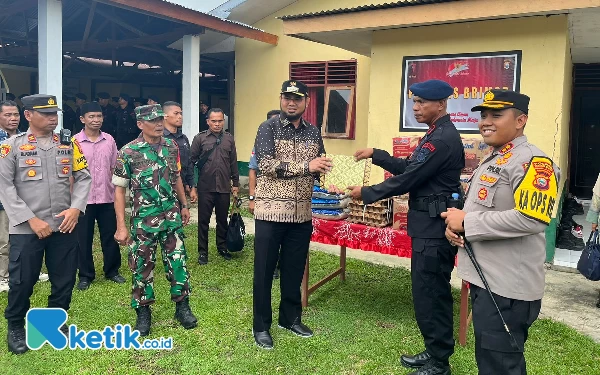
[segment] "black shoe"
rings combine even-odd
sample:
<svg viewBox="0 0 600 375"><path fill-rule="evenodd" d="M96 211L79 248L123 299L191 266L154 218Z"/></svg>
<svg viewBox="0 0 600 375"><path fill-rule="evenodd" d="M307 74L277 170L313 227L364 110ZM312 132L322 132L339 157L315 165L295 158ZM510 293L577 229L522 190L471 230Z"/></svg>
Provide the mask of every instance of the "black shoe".
<svg viewBox="0 0 600 375"><path fill-rule="evenodd" d="M69 329L67 325L65 324L64 324L60 327L60 331L67 337L68 340L69 336Z"/></svg>
<svg viewBox="0 0 600 375"><path fill-rule="evenodd" d="M426 350L413 356L405 355L401 356L400 360L403 366L409 368L419 368L425 365L431 358L430 354Z"/></svg>
<svg viewBox="0 0 600 375"><path fill-rule="evenodd" d="M142 306L136 309L137 318L136 324L134 329L139 331L141 336L146 336L150 333L151 319L151 311L149 306Z"/></svg>
<svg viewBox="0 0 600 375"><path fill-rule="evenodd" d="M185 300L176 303L175 317L185 329L189 329L197 327L197 318L193 314L190 308L189 304L189 300L186 298Z"/></svg>
<svg viewBox="0 0 600 375"><path fill-rule="evenodd" d="M7 343L8 349L11 353L18 354L22 354L29 350L26 344L25 328L21 325L12 326L9 324L7 335Z"/></svg>
<svg viewBox="0 0 600 375"><path fill-rule="evenodd" d="M257 346L263 349L267 349L268 350L273 349L273 341L271 336L268 330L267 331L255 332L253 330L253 334L255 342Z"/></svg>
<svg viewBox="0 0 600 375"><path fill-rule="evenodd" d="M86 279L80 279L80 280L77 286L77 289L82 291L85 290L89 289L91 283L92 282Z"/></svg>
<svg viewBox="0 0 600 375"><path fill-rule="evenodd" d="M232 255L227 251L221 251L219 250L218 252L220 256L221 256L226 260L228 261L232 259Z"/></svg>
<svg viewBox="0 0 600 375"><path fill-rule="evenodd" d="M449 365L444 364L439 362L434 359L430 359L428 362L419 369L408 374L409 375L451 375L451 371Z"/></svg>
<svg viewBox="0 0 600 375"><path fill-rule="evenodd" d="M298 336L306 338L314 336L313 335L313 333L311 329L302 323L300 318L298 316L291 325L287 326L283 325L280 322L278 327L286 329L290 331Z"/></svg>
<svg viewBox="0 0 600 375"><path fill-rule="evenodd" d="M126 279L122 276L119 274L116 275L108 278L106 279L109 280L119 284L122 284L126 282Z"/></svg>
<svg viewBox="0 0 600 375"><path fill-rule="evenodd" d="M206 254L200 254L198 259L198 263L201 265L206 265L208 262L208 255Z"/></svg>
<svg viewBox="0 0 600 375"><path fill-rule="evenodd" d="M280 272L278 268L276 268L273 275L273 279L279 279L280 275Z"/></svg>

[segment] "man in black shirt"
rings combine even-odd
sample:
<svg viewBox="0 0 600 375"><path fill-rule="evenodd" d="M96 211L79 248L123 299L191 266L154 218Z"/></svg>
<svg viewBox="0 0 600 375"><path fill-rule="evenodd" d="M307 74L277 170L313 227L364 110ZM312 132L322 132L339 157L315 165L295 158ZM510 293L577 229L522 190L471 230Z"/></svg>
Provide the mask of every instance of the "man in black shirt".
<svg viewBox="0 0 600 375"><path fill-rule="evenodd" d="M447 101L454 89L444 81L431 80L414 84L410 88L413 94L413 110L416 121L429 125L429 129L409 159L392 158L386 151L375 149L358 150L354 155L357 160L373 158L373 163L391 172L395 176L377 185L366 187L350 187L352 198L361 198L366 205L381 199L409 193L408 233L412 240L411 272L413 301L416 319L425 343L425 351L414 356L403 355L400 360L404 366L417 369L412 375L450 375L450 369L448 361L454 350L453 325L453 300L451 292L450 280L457 250L445 238L445 222L439 215L446 210L448 200L453 193L460 193L460 174L465 164L463 145L459 134L447 113Z"/></svg>
<svg viewBox="0 0 600 375"><path fill-rule="evenodd" d="M102 131L108 133L114 138L116 138L116 128L115 124L116 120L116 109L111 105L109 103L111 99L110 95L106 92L101 92L97 94L98 98L98 102L101 107L103 116Z"/></svg>
<svg viewBox="0 0 600 375"><path fill-rule="evenodd" d="M119 108L117 108L115 116L116 124L116 141L118 149L119 149L136 138L139 133L136 117L133 106L130 104L131 100L129 95L121 93L119 99Z"/></svg>

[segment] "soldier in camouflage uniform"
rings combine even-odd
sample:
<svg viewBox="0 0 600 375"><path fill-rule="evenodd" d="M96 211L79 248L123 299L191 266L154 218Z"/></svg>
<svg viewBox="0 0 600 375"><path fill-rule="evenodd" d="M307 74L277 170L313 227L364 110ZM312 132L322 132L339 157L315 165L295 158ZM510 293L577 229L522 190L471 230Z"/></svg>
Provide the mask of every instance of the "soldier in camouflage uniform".
<svg viewBox="0 0 600 375"><path fill-rule="evenodd" d="M194 328L197 324L197 320L190 309L188 300L190 292L189 274L186 265L187 254L184 245L183 225L188 223L190 216L180 172L179 152L176 143L163 137L163 112L160 105L149 105L136 108L137 125L142 131L140 137L126 145L120 150L112 182L116 187L115 204L117 219L117 230L115 238L121 245L129 245L129 265L133 273L132 300L131 304L137 314L136 328L142 336L149 335L151 321L150 306L154 301L153 279L157 242L160 242L164 267L171 285L171 298L176 304L175 318L187 329ZM125 196L126 188L130 188L132 201L131 232L127 230L125 222Z"/></svg>

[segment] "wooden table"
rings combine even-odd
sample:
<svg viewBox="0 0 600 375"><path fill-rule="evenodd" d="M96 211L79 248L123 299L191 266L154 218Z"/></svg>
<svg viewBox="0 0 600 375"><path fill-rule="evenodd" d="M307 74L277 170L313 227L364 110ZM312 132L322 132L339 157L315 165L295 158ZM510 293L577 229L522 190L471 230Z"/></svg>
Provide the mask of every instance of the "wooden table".
<svg viewBox="0 0 600 375"><path fill-rule="evenodd" d="M411 254L411 239L404 230L395 230L390 227L376 228L344 221L331 221L313 218L313 233L310 241L330 245L338 245L340 249L340 262L338 268L313 285L309 286L309 254L307 258L304 275L301 286L302 296L302 306L307 307L309 296L319 288L339 275L341 282L346 280L346 252L347 248L357 249L410 258ZM468 312L468 283L463 281L461 290L459 328L459 344L465 347L467 333L471 318Z"/></svg>

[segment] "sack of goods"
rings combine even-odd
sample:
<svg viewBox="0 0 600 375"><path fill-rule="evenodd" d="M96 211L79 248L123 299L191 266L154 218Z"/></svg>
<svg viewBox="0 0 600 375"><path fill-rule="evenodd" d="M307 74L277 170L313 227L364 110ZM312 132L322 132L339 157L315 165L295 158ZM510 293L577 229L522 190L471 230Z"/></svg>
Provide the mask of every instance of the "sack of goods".
<svg viewBox="0 0 600 375"><path fill-rule="evenodd" d="M577 265L577 269L583 276L592 281L600 281L600 246L598 238L598 231L593 231L590 235L586 248L583 250Z"/></svg>
<svg viewBox="0 0 600 375"><path fill-rule="evenodd" d="M326 190L314 185L311 205L312 207L312 216L316 218L327 220L342 220L347 218L349 214L349 210L347 209L350 199L344 194L338 194L330 193Z"/></svg>

